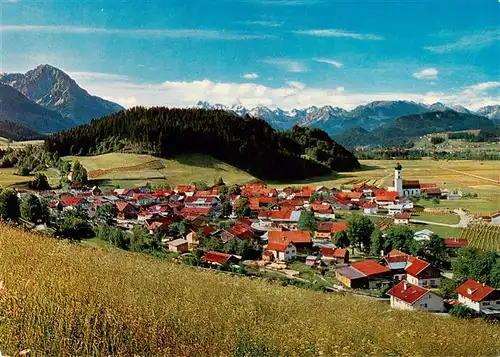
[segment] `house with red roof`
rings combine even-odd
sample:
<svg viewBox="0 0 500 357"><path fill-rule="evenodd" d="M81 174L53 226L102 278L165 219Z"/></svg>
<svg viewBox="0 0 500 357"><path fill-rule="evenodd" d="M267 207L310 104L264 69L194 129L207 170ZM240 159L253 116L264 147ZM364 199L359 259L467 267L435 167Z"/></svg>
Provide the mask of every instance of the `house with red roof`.
<svg viewBox="0 0 500 357"><path fill-rule="evenodd" d="M344 248L336 248L324 247L321 251L322 258L321 259L326 263L344 264L348 264L349 262L349 253L348 249Z"/></svg>
<svg viewBox="0 0 500 357"><path fill-rule="evenodd" d="M222 231L221 236L221 240L225 243L233 239L237 239L242 240L251 241L256 238L255 234L255 230L249 226L245 224L237 224L227 228Z"/></svg>
<svg viewBox="0 0 500 357"><path fill-rule="evenodd" d="M365 215L366 214L371 215L379 213L378 212L378 207L377 203L373 202L367 202L363 204L362 203L362 207Z"/></svg>
<svg viewBox="0 0 500 357"><path fill-rule="evenodd" d="M343 222L318 222L317 225L317 230L315 233L315 238L320 239L329 239L333 238L336 233L340 231L347 231L348 229L348 224Z"/></svg>
<svg viewBox="0 0 500 357"><path fill-rule="evenodd" d="M407 310L416 310L432 312L442 312L444 309L443 299L431 291L423 287L411 284L406 281L401 281L387 292L390 297L391 308Z"/></svg>
<svg viewBox="0 0 500 357"><path fill-rule="evenodd" d="M121 219L137 219L140 209L132 203L124 201L119 201L117 202L116 203L117 213L117 217Z"/></svg>
<svg viewBox="0 0 500 357"><path fill-rule="evenodd" d="M411 213L397 213L393 215L394 220L394 224L399 225L407 225L410 223Z"/></svg>
<svg viewBox="0 0 500 357"><path fill-rule="evenodd" d="M315 218L334 219L335 219L335 216L334 211L330 204L326 203L312 203L314 204L310 204L309 208L313 213Z"/></svg>
<svg viewBox="0 0 500 357"><path fill-rule="evenodd" d="M392 281L391 270L388 268L372 260L365 260L353 263L349 266L341 268L336 271L336 278L345 285L353 289L362 288L367 288L371 289L378 288L382 286L389 285Z"/></svg>
<svg viewBox="0 0 500 357"><path fill-rule="evenodd" d="M340 192L334 196L342 200L346 200L359 203L361 201L365 200L365 196L363 192Z"/></svg>
<svg viewBox="0 0 500 357"><path fill-rule="evenodd" d="M213 265L222 265L226 263L233 263L237 262L237 258L230 254L220 252L210 251L207 254L200 259L203 262Z"/></svg>
<svg viewBox="0 0 500 357"><path fill-rule="evenodd" d="M439 287L440 283L440 272L436 268L432 267L430 263L418 258L413 258L406 269L406 279L409 283L420 286L435 287Z"/></svg>
<svg viewBox="0 0 500 357"><path fill-rule="evenodd" d="M264 252L268 252L272 254L274 260L281 261L288 261L293 259L296 257L297 249L293 243L288 241L280 242L276 242L270 241L264 248Z"/></svg>
<svg viewBox="0 0 500 357"><path fill-rule="evenodd" d="M210 237L210 236L214 231L215 233L215 228L207 224L199 226L193 226L190 230L188 234L186 235L186 239L188 242L190 248L192 248L200 244L199 239L201 234L206 237Z"/></svg>
<svg viewBox="0 0 500 357"><path fill-rule="evenodd" d="M500 290L487 285L478 281L470 279L454 290L458 295L458 302L463 305L464 305L473 310L488 315L500 315Z"/></svg>
<svg viewBox="0 0 500 357"><path fill-rule="evenodd" d="M399 192L382 191L378 191L375 196L375 200L378 205L381 206L393 205L396 201L399 196Z"/></svg>
<svg viewBox="0 0 500 357"><path fill-rule="evenodd" d="M286 241L291 242L299 248L301 247L312 246L312 242L311 235L309 231L297 230L285 230L280 229L276 230L272 230L268 232L268 242L275 242L282 243Z"/></svg>
<svg viewBox="0 0 500 357"><path fill-rule="evenodd" d="M492 287L480 282L469 279L462 285L456 288L455 292L458 294L458 302L477 312L483 313L487 315L500 315L500 290Z"/></svg>
<svg viewBox="0 0 500 357"><path fill-rule="evenodd" d="M500 225L500 210L489 215L483 216L482 219L486 222L496 225Z"/></svg>
<svg viewBox="0 0 500 357"><path fill-rule="evenodd" d="M174 190L175 193L178 194L183 194L187 197L190 197L194 195L196 191L197 191L195 186L193 185L178 185Z"/></svg>
<svg viewBox="0 0 500 357"><path fill-rule="evenodd" d="M288 209L290 210L273 211L275 210L261 210L258 215L259 225L266 227L274 226L275 227L284 227L292 229L296 227L298 223L301 213L301 211L294 210Z"/></svg>
<svg viewBox="0 0 500 357"><path fill-rule="evenodd" d="M466 247L468 246L468 242L467 239L463 238L446 238L444 239L443 239L445 247L449 249L457 249L462 247Z"/></svg>
<svg viewBox="0 0 500 357"><path fill-rule="evenodd" d="M210 209L220 204L220 199L216 196L208 196L200 197L196 196L192 196L190 197L186 197L184 201L184 203L185 207L192 208L206 208Z"/></svg>

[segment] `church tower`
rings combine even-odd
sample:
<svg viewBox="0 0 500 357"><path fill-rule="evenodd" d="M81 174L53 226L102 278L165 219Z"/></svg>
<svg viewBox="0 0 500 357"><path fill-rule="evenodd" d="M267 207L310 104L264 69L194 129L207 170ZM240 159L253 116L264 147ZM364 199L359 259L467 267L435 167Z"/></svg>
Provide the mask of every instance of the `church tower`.
<svg viewBox="0 0 500 357"><path fill-rule="evenodd" d="M397 163L394 174L394 191L398 192L401 197L403 196L403 188L402 171L402 167L400 163Z"/></svg>

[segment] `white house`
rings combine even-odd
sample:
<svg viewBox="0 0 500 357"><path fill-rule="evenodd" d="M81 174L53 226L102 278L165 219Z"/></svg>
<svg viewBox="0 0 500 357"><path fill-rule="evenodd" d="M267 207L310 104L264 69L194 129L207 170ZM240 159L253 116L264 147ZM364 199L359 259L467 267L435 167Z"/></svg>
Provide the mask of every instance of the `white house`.
<svg viewBox="0 0 500 357"><path fill-rule="evenodd" d="M430 238L434 233L434 232L428 229L423 229L425 230L418 231L414 233L414 238L417 242L418 241L430 240Z"/></svg>
<svg viewBox="0 0 500 357"><path fill-rule="evenodd" d="M407 181L409 180L403 180L402 173L402 167L400 163L397 163L394 173L394 186L391 190L398 193L400 197L407 196L405 197L413 196L417 196L417 197L421 195L421 189L419 181L415 180Z"/></svg>
<svg viewBox="0 0 500 357"><path fill-rule="evenodd" d="M397 204L393 204L386 206L388 213L388 215L402 214L403 212L403 205Z"/></svg>
<svg viewBox="0 0 500 357"><path fill-rule="evenodd" d="M458 302L468 307L473 310L489 315L500 315L500 290L489 286L483 283L472 280L469 279L455 290L458 295Z"/></svg>
<svg viewBox="0 0 500 357"><path fill-rule="evenodd" d="M378 205L375 203L365 203L363 206L364 214L369 214L367 215L376 214L378 213Z"/></svg>
<svg viewBox="0 0 500 357"><path fill-rule="evenodd" d="M411 213L397 213L393 215L394 219L394 224L399 225L408 225L411 217Z"/></svg>
<svg viewBox="0 0 500 357"><path fill-rule="evenodd" d="M434 268L427 262L423 260L416 258L412 258L410 261L411 264L407 265L406 270L406 279L409 283L420 286L431 287L439 287L440 283L440 271Z"/></svg>
<svg viewBox="0 0 500 357"><path fill-rule="evenodd" d="M266 251L271 252L275 260L288 261L296 257L297 250L295 246L290 242L278 243L274 242L270 242L265 249Z"/></svg>
<svg viewBox="0 0 500 357"><path fill-rule="evenodd" d="M440 312L444 310L443 299L439 296L427 289L416 285L411 284L406 281L401 281L387 292L390 297L391 308L407 310L420 310L432 312Z"/></svg>

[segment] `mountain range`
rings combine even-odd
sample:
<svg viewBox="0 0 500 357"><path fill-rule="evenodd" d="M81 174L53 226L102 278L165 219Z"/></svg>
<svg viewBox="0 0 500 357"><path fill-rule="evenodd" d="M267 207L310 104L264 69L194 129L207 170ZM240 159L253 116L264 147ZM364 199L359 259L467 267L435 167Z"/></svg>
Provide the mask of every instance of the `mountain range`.
<svg viewBox="0 0 500 357"><path fill-rule="evenodd" d="M347 147L374 146L397 147L405 146L415 138L431 133L450 131L457 131L473 129L483 129L494 127L493 121L483 116L476 115L469 112L460 112L449 109L442 111L437 111L401 116L388 123L382 125L370 131L358 126L347 129L338 134L333 137L335 141Z"/></svg>
<svg viewBox="0 0 500 357"><path fill-rule="evenodd" d="M440 102L429 105L408 101L375 101L365 105L361 105L349 111L341 108L328 105L320 107L313 106L302 109L292 109L288 111L279 108L271 109L262 105L251 109L246 108L240 105L226 106L219 104L212 105L204 101L200 101L193 107L198 108L224 110L239 116L247 115L260 118L264 120L277 129L287 129L295 125L319 128L334 136L347 129L358 127L370 131L389 123L399 117L408 115L428 113L437 111L441 112L450 110L466 114L475 114L487 117L495 122L500 120L500 105L484 107L475 112L462 106L449 107Z"/></svg>
<svg viewBox="0 0 500 357"><path fill-rule="evenodd" d="M14 97L17 104L2 112L0 119L13 121L18 124L22 124L32 130L42 133L50 133L80 125L88 122L92 119L101 117L125 109L117 104L92 95L83 89L67 74L58 68L48 65L41 65L23 74L19 73L5 74L0 74L0 83L9 86L20 94L15 94L11 91L2 90L2 103L9 103ZM27 101L33 104L29 105Z"/></svg>

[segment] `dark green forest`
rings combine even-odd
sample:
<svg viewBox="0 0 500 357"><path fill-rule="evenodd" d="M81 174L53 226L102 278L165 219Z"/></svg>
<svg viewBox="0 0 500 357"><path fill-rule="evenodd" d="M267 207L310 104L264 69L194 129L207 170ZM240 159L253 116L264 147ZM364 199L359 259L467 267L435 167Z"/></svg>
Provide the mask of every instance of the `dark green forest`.
<svg viewBox="0 0 500 357"><path fill-rule="evenodd" d="M170 158L180 154L201 153L209 155L244 170L261 179L301 179L329 174L333 171L345 171L360 167L359 162L353 154L335 142L323 131L316 129L293 128L285 132L276 131L263 120L248 117L238 118L224 111L196 109L182 109L158 107L148 108L136 107L91 122L53 135L46 140L45 145L46 149L61 156L68 155L95 155L114 151L147 153L166 158Z"/></svg>

